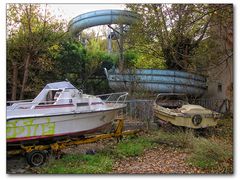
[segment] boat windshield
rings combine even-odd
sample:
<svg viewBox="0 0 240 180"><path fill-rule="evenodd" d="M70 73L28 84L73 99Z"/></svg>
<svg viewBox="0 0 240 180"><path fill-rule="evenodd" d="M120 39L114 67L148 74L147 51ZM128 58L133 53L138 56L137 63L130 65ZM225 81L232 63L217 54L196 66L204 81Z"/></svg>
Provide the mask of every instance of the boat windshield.
<svg viewBox="0 0 240 180"><path fill-rule="evenodd" d="M36 103L40 103L40 104L48 102L48 103L52 103L56 102L56 100L60 94L64 89L76 89L72 84L66 81L61 81L63 82L59 82L51 83L47 84L34 100L31 102Z"/></svg>
<svg viewBox="0 0 240 180"><path fill-rule="evenodd" d="M56 101L60 94L61 94L62 90L61 89L59 90L51 90L48 92L46 97L46 101L52 104Z"/></svg>

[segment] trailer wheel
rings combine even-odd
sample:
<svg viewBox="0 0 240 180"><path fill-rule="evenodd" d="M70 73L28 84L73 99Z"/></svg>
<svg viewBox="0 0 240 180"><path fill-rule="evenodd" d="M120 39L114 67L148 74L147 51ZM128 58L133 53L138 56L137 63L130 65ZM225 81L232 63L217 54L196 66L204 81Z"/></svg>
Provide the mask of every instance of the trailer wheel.
<svg viewBox="0 0 240 180"><path fill-rule="evenodd" d="M32 152L26 154L26 159L28 164L33 167L38 167L45 163L47 155L44 151L32 150L34 151L30 151Z"/></svg>

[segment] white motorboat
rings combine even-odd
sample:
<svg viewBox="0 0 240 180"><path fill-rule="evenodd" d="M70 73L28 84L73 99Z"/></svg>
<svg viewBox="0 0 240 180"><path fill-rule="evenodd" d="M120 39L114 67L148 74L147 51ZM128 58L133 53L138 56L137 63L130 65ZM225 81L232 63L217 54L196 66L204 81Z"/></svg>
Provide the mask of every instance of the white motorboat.
<svg viewBox="0 0 240 180"><path fill-rule="evenodd" d="M76 136L93 133L104 128L113 122L119 111L126 107L125 101L128 93L115 93L96 96L84 94L67 81L59 82L47 84L44 88L38 95L36 98L30 101L21 101L11 102L12 104L7 107L7 121L6 125L7 139L7 143L11 143L28 142L34 140L41 140L52 139L57 137Z"/></svg>

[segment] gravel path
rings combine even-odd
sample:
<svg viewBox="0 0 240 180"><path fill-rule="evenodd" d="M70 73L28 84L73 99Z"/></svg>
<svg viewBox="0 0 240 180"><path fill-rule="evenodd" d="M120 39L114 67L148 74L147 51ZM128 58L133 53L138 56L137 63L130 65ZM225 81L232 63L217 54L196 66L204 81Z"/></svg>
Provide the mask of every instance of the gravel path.
<svg viewBox="0 0 240 180"><path fill-rule="evenodd" d="M113 169L113 173L118 174L200 174L205 173L199 169L192 167L188 165L184 162L187 157L187 153L186 152L182 152L178 149L177 151L176 149L163 146L160 146L144 152L142 156L126 158L126 159L116 162Z"/></svg>

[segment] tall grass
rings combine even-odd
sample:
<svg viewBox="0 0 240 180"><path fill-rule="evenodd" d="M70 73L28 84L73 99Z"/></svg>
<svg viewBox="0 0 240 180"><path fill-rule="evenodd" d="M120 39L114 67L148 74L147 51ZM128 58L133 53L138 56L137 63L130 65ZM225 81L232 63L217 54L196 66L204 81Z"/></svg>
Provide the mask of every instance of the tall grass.
<svg viewBox="0 0 240 180"><path fill-rule="evenodd" d="M228 137L232 137L232 131L226 131L229 130L229 126L226 126L226 129L224 129L211 138L207 138L196 136L193 130L189 130L185 131L180 130L168 132L161 130L157 131L152 134L152 141L159 144L165 144L165 145L177 148L181 148L187 151L190 155L186 162L190 165L206 170L206 172L231 173L233 170L232 165L233 155L233 151L231 143L229 143L229 138L224 141L223 133L224 131L224 136Z"/></svg>
<svg viewBox="0 0 240 180"><path fill-rule="evenodd" d="M216 172L216 170L220 173L232 173L232 159L233 157L232 150L231 146L229 146L221 141L217 141L213 139L198 138L195 142L192 151L191 155L188 160L187 160L189 164L199 167L203 169L206 169L211 172Z"/></svg>
<svg viewBox="0 0 240 180"><path fill-rule="evenodd" d="M165 132L164 130L160 130L156 132L152 135L152 141L158 144L165 144L172 147L184 148L188 148L189 149L193 148L193 145L195 137L193 131L191 130L189 130L185 132L181 130L170 132Z"/></svg>

